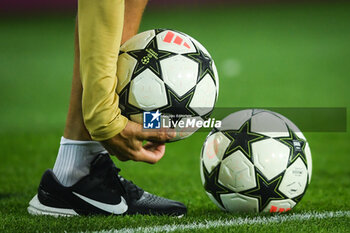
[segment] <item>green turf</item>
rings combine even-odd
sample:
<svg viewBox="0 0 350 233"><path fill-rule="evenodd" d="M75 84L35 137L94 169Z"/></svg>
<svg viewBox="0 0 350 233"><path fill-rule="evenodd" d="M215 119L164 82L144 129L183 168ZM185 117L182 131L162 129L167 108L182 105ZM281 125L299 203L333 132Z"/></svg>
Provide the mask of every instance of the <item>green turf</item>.
<svg viewBox="0 0 350 233"><path fill-rule="evenodd" d="M168 145L166 156L156 165L129 162L125 163L117 162L122 169L122 175L131 179L148 191L186 203L189 209L188 216L181 219L145 216L123 217L75 217L71 219L29 216L26 211L27 204L34 194L43 171L53 166L64 124L68 106L72 67L74 17L46 17L24 18L9 17L0 19L0 110L0 232L31 232L82 231L171 224L183 224L208 220L231 219L236 215L221 212L206 196L200 182L199 169L199 154L206 133L198 133L185 140ZM220 94L217 106L228 107L268 106L273 107L350 107L349 80L350 42L350 4L240 6L210 9L150 10L146 12L141 30L162 27L183 31L198 39L210 51L216 62L220 76ZM350 156L350 133L341 133L306 133L313 155L313 174L312 181L304 198L292 212L299 213L306 211L350 210ZM277 232L340 232L349 231L349 217L339 219L299 221L277 224L244 226L215 229L215 231L242 232L246 231ZM240 67L240 72L233 76L225 68L225 63L232 61Z"/></svg>

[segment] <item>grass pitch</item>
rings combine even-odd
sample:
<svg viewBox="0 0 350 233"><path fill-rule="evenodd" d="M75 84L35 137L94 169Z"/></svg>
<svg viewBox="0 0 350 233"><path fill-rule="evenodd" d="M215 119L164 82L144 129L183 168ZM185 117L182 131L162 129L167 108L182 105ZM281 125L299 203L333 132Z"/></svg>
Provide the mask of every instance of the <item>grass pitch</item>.
<svg viewBox="0 0 350 233"><path fill-rule="evenodd" d="M193 222L200 223L246 218L253 219L261 215L235 215L223 212L214 205L205 194L201 184L199 172L199 155L206 133L198 133L185 140L168 145L166 155L157 165L129 162L123 163L115 160L122 169L121 174L150 192L184 202L189 208L188 216L180 219L165 217L139 216L128 217L77 217L69 218L31 217L26 210L29 201L35 193L43 171L53 167L64 125L69 99L73 57L74 16L47 17L7 17L0 20L0 58L0 232L75 232L108 230L125 228L131 232L138 227L150 227L150 231L156 231L152 227L170 224L193 226ZM171 28L182 31L198 39L211 53L218 67L220 79L220 94L217 107L350 107L349 80L350 42L350 4L341 3L329 5L287 5L241 6L208 9L154 10L146 11L141 30L156 28ZM313 177L307 192L301 202L293 209L292 214L302 215L306 212L350 211L350 156L350 133L324 133L305 133L310 145L313 157ZM277 220L273 222L212 227L209 231L236 232L256 231L261 232L349 232L349 214L332 218L299 218L288 221ZM206 231L206 228L191 228L190 231ZM183 231L175 226L174 231Z"/></svg>

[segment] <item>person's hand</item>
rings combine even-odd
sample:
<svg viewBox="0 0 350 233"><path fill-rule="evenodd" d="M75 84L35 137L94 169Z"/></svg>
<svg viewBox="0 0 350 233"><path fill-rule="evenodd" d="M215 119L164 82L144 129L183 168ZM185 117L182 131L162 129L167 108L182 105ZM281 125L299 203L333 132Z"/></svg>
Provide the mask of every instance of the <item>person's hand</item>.
<svg viewBox="0 0 350 233"><path fill-rule="evenodd" d="M119 160L123 161L132 160L137 161L141 161L154 164L160 160L163 156L165 152L165 142L172 138L176 136L175 131L166 130L152 131L147 132L142 130L142 125L131 121L129 121L123 131L118 134L112 138L102 142L103 146L107 149L109 153L116 156ZM143 141L148 141L144 146Z"/></svg>

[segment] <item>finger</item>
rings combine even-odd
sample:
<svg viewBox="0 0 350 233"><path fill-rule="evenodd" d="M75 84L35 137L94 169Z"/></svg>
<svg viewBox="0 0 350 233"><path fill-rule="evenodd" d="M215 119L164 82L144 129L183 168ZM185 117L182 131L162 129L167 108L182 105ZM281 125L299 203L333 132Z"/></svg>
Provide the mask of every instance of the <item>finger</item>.
<svg viewBox="0 0 350 233"><path fill-rule="evenodd" d="M152 142L148 142L142 147L145 149L150 151L161 150L164 148L165 151L165 144L161 143Z"/></svg>
<svg viewBox="0 0 350 233"><path fill-rule="evenodd" d="M144 140L161 143L167 142L169 140L175 137L176 137L176 133L175 129L165 128L161 128L163 129L149 131L141 130L139 134L138 135L138 139L140 140Z"/></svg>
<svg viewBox="0 0 350 233"><path fill-rule="evenodd" d="M148 145L146 148L142 147L140 151L136 154L135 155L134 160L139 161L141 161L153 164L157 162L164 156L165 150L165 145L163 144L157 144L152 145L148 144Z"/></svg>

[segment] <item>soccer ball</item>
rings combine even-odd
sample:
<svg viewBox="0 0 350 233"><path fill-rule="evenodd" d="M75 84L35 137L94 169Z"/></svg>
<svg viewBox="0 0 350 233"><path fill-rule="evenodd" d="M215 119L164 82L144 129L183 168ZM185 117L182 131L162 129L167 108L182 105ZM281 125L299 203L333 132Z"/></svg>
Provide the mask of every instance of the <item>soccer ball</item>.
<svg viewBox="0 0 350 233"><path fill-rule="evenodd" d="M221 209L232 212L284 212L293 208L302 198L311 179L312 167L311 152L307 140L297 126L285 117L277 113L265 110L255 109L248 109L231 114L223 119L221 127L213 129L206 139L202 149L200 162L202 183L209 198Z"/></svg>
<svg viewBox="0 0 350 233"><path fill-rule="evenodd" d="M143 112L154 112L159 111L163 122L176 122L190 120L207 120L212 112L218 96L219 86L218 75L214 62L206 49L197 41L191 37L183 33L171 30L161 29L156 29L143 32L136 35L130 39L121 46L117 66L117 72L118 82L116 91L119 95L119 105L123 115L136 122L143 124ZM174 141L188 136L194 132L197 128L192 129L171 125L170 126L176 129L178 133Z"/></svg>

